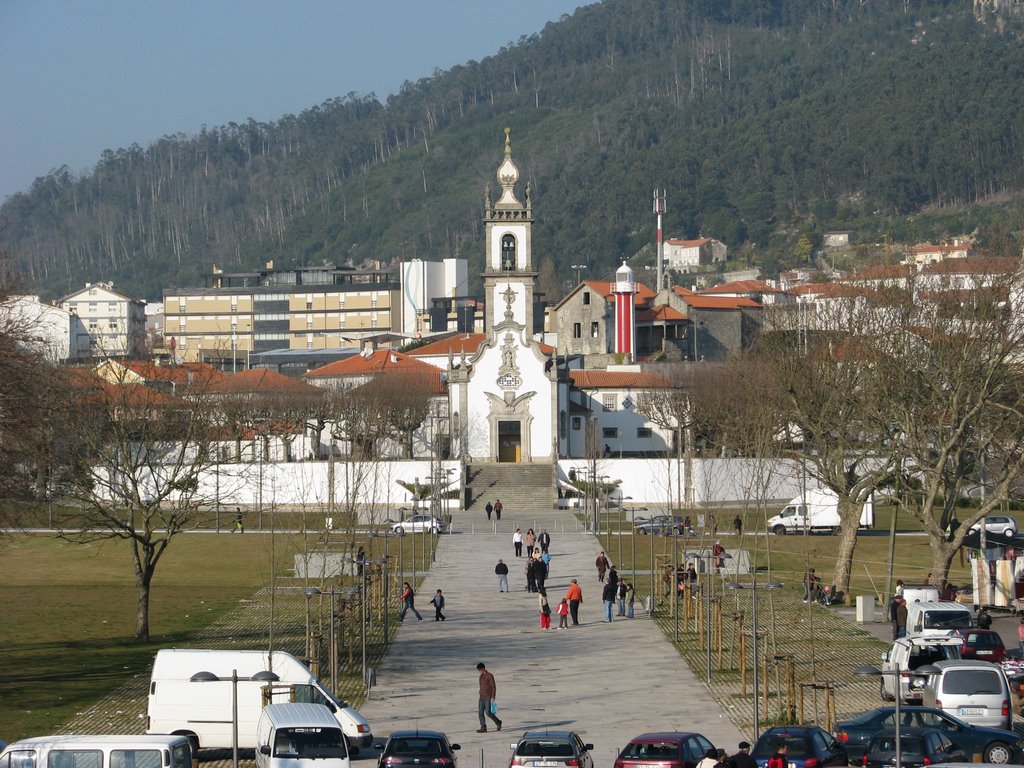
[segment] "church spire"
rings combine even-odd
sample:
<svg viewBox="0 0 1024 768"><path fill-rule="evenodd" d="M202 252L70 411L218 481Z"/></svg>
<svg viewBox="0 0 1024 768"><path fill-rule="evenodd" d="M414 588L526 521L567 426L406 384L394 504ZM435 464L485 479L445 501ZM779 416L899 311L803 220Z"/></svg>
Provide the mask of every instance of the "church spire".
<svg viewBox="0 0 1024 768"><path fill-rule="evenodd" d="M522 207L520 202L516 198L514 189L519 177L519 172L512 160L512 153L510 137L511 128L505 128L505 138L504 159L497 171L497 178L502 190L501 196L496 204L495 208L510 207Z"/></svg>

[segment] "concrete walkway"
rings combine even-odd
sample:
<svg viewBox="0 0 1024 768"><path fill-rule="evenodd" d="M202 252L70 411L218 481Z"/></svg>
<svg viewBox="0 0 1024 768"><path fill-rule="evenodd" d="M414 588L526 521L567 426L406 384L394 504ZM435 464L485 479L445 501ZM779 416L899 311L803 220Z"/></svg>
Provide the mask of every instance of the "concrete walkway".
<svg viewBox="0 0 1024 768"><path fill-rule="evenodd" d="M537 595L525 592L524 559L515 559L511 540L515 514L508 509L493 533L480 512L454 514L453 533L443 537L435 563L417 593L417 606L425 620L418 623L410 612L377 675L377 686L360 709L378 735L415 726L442 730L463 748L459 758L464 766L506 767L511 754L509 746L524 730L543 727L573 729L594 745L595 765L608 766L631 737L649 730L693 730L705 734L712 742L732 753L742 736L665 637L640 609L633 620L616 618L612 625L602 622L601 590L593 563L600 549L595 537L579 531L573 514L559 510L534 516L552 533L551 573L546 585L553 610L574 576L583 588L580 626L558 631L558 616L552 616L552 630L540 630ZM477 734L478 663L482 660L496 677L502 731ZM493 570L500 557L509 565L510 593L499 594ZM435 622L429 600L438 587L445 593L447 622Z"/></svg>

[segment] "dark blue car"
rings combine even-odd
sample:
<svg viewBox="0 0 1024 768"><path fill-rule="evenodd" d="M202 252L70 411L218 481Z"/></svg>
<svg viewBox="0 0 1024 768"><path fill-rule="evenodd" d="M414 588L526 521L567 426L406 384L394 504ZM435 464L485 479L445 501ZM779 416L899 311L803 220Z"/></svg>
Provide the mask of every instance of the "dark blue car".
<svg viewBox="0 0 1024 768"><path fill-rule="evenodd" d="M768 761L780 744L786 744L788 768L822 768L826 766L846 766L848 762L847 750L830 734L818 726L794 726L773 727L764 732L754 746L751 755L756 761L759 768L767 768Z"/></svg>

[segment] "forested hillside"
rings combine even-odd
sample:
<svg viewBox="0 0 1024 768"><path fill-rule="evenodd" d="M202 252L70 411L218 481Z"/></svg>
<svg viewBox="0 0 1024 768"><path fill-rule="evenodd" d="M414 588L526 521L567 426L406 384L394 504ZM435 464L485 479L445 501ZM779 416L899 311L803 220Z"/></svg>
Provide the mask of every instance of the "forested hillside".
<svg viewBox="0 0 1024 768"><path fill-rule="evenodd" d="M213 263L232 269L273 258L278 264L390 262L396 258L465 256L480 264L482 191L500 160L504 126L511 126L516 163L534 190L537 256L568 277L568 265L588 261L596 277L653 240L650 198L654 186L668 188L667 231L672 236L714 235L768 270L794 264L793 245L800 234L849 227L871 236L935 238L989 224L993 209L975 205L996 199L1013 203L1024 186L1024 56L1020 20L976 11L971 0L610 0L581 10L491 56L407 85L383 105L373 96L351 94L270 123L242 122L104 153L91 173L79 177L59 168L0 207L0 239L24 268L26 283L54 296L94 279L113 279L124 289L154 300L164 285L196 284Z"/></svg>

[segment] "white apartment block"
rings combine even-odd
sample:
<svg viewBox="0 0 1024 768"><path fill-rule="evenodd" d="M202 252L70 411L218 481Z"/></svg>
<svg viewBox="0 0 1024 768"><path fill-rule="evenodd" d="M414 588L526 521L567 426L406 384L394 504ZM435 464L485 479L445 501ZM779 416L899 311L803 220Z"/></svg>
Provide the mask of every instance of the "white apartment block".
<svg viewBox="0 0 1024 768"><path fill-rule="evenodd" d="M87 359L95 357L135 357L145 352L145 302L115 290L110 282L87 283L85 287L63 298L59 306L70 314L70 359Z"/></svg>

